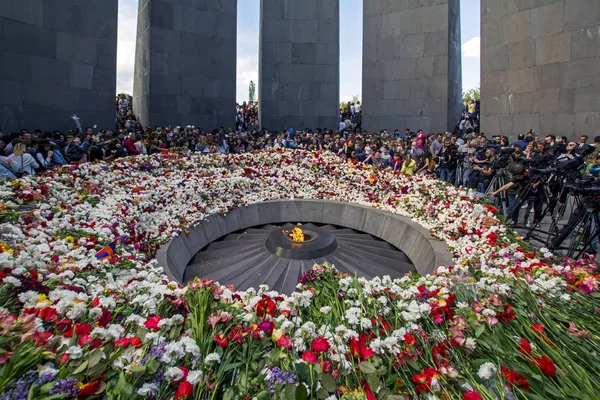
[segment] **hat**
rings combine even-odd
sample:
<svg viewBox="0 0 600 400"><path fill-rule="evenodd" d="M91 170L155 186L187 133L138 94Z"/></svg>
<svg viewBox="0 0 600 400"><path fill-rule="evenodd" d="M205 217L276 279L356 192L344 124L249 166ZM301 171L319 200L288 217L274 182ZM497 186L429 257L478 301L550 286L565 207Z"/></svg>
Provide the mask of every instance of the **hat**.
<svg viewBox="0 0 600 400"><path fill-rule="evenodd" d="M288 130L291 134L292 132L293 134L294 130L293 128L289 128Z"/></svg>

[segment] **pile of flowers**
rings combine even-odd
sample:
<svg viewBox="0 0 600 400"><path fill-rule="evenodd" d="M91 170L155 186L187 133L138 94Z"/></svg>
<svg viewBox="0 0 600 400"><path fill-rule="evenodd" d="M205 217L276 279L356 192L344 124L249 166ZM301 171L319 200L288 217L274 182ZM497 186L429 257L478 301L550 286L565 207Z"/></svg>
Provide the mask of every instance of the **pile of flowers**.
<svg viewBox="0 0 600 400"><path fill-rule="evenodd" d="M86 164L4 184L0 189L0 399L31 399L109 398L114 399L437 399L591 399L600 397L600 342L598 268L593 259L556 259L547 249L537 250L522 242L474 192L460 190L429 177L409 177L346 162L332 154L272 150L250 154L181 156L170 154L119 159L110 164ZM456 265L440 266L432 276L408 275L395 281L386 276L371 280L343 275L332 266L319 265L302 277L294 294L279 294L264 286L242 292L199 277L185 288L168 280L153 259L157 247L212 215L257 202L286 198L326 199L351 202L409 216L448 244ZM100 261L95 254L111 242L116 248Z"/></svg>

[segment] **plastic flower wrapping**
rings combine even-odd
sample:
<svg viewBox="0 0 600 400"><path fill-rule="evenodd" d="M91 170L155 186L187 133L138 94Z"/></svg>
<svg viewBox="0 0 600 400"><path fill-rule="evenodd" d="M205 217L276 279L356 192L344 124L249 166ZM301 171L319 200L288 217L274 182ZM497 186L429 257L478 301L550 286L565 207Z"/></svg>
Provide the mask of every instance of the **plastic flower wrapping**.
<svg viewBox="0 0 600 400"><path fill-rule="evenodd" d="M598 291L598 268L594 259L558 259L545 249L538 250L521 241L475 192L454 188L428 176L411 177L347 162L331 154L269 150L250 154L181 156L176 154L132 157L105 164L84 164L0 185L0 399L77 399L90 398L126 399L520 399L600 399L600 295ZM455 265L440 266L432 276L412 274L393 280L385 275L371 280L346 275L329 265L317 265L300 279L295 293L279 294L264 286L243 291L198 277L186 287L168 280L153 258L158 247L212 215L266 200L303 198L350 202L408 216L428 229L435 238L446 241ZM95 256L111 243L115 245L100 259Z"/></svg>

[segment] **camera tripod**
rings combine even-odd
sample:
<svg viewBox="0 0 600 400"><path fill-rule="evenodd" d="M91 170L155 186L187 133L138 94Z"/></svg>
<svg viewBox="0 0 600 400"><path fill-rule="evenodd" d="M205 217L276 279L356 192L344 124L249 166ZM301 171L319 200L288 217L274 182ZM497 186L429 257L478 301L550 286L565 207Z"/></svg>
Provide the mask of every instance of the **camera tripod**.
<svg viewBox="0 0 600 400"><path fill-rule="evenodd" d="M546 197L547 203L539 219L535 219L533 224L524 236L524 240L535 239L547 246L555 235L559 232L559 221L563 219L568 208L570 210L569 217L572 216L573 211L577 208L580 202L579 196L572 191L570 187L563 182L558 193L553 192L546 184ZM550 217L550 225L547 230L540 228L540 224L548 214Z"/></svg>
<svg viewBox="0 0 600 400"><path fill-rule="evenodd" d="M550 242L550 250L566 250L569 257L578 258L582 256L585 251L595 253L596 249L592 248L592 245L597 245L600 238L600 202L596 199L585 199L579 205L571 217L570 221L564 226ZM570 242L564 247L560 246L570 237Z"/></svg>
<svg viewBox="0 0 600 400"><path fill-rule="evenodd" d="M485 193L487 195L498 190L502 187L507 183L512 180L512 175L504 168L498 170L492 179ZM499 206L502 211L505 216L508 211L508 199L507 195L505 191L498 194Z"/></svg>

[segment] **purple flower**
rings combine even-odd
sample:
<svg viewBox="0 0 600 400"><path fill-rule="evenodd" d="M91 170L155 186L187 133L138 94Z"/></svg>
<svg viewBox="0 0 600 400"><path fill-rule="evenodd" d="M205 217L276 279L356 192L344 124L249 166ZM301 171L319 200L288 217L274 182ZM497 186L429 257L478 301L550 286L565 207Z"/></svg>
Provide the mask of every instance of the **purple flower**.
<svg viewBox="0 0 600 400"><path fill-rule="evenodd" d="M72 377L65 379L59 379L56 383L54 387L50 392L51 395L61 394L65 394L69 398L75 398L79 395L79 390L77 387L78 380Z"/></svg>
<svg viewBox="0 0 600 400"><path fill-rule="evenodd" d="M268 386L271 393L275 393L275 384L284 384L288 383L291 384L295 384L299 381L295 374L283 371L279 367L274 367L271 371L271 375L268 381Z"/></svg>

